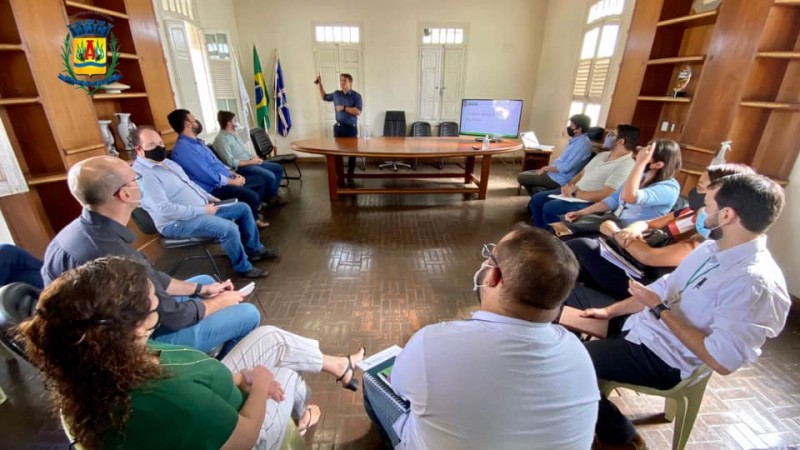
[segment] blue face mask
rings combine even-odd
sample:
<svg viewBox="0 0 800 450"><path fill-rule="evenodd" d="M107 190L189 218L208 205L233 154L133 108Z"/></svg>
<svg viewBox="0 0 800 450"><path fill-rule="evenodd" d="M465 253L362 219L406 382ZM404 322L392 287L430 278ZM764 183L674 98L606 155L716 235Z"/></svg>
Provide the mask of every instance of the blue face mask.
<svg viewBox="0 0 800 450"><path fill-rule="evenodd" d="M606 137L603 146L606 149L611 149L613 146L616 139L616 137L613 133L609 133Z"/></svg>
<svg viewBox="0 0 800 450"><path fill-rule="evenodd" d="M705 223L708 216L706 211L704 207L699 209L697 213L697 218L695 224L696 231L700 235L705 239L709 239L712 231L713 231L721 227L719 226L711 228L707 228Z"/></svg>

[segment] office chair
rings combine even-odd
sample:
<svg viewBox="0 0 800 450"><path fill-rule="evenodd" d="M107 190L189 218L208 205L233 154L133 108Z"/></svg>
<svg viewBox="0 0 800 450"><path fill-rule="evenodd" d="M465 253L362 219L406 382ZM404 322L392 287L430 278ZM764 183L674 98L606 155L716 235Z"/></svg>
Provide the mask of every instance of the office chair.
<svg viewBox="0 0 800 450"><path fill-rule="evenodd" d="M269 136L263 128L254 128L250 130L251 140L257 153L263 160L280 164L284 167L284 178L288 184L288 180L294 180L299 181L302 185L302 173L297 161L298 157L295 153L278 154L276 149L270 140ZM293 164L297 171L298 175L294 176L289 176L285 166L288 164Z"/></svg>
<svg viewBox="0 0 800 450"><path fill-rule="evenodd" d="M438 130L438 137L458 137L459 126L457 122L448 121L446 122L440 122ZM444 168L445 163L445 159L439 159L436 163L436 168L440 170ZM458 166L463 168L460 163L456 163Z"/></svg>
<svg viewBox="0 0 800 450"><path fill-rule="evenodd" d="M427 122L420 121L412 123L411 129L411 137L428 137L432 136L431 125ZM417 159L414 159L412 165L412 169L416 170L417 164Z"/></svg>
<svg viewBox="0 0 800 450"><path fill-rule="evenodd" d="M187 256L173 266L169 273L170 275L176 272L179 267L184 263L190 260L206 258L211 264L217 279L221 279L220 272L212 254L208 249L209 245L220 243L217 239L211 238L190 238L178 239L168 238L161 236L160 243L163 248L168 249L198 247L203 248L204 254L198 255ZM152 218L147 211L140 207L133 210L132 217L133 221L142 232L147 235L160 235L154 223Z"/></svg>
<svg viewBox="0 0 800 450"><path fill-rule="evenodd" d="M387 111L385 116L383 136L404 137L406 132L406 123L404 111ZM379 170L389 166L396 172L399 166L405 167L411 169L411 165L395 160L391 160L379 165Z"/></svg>

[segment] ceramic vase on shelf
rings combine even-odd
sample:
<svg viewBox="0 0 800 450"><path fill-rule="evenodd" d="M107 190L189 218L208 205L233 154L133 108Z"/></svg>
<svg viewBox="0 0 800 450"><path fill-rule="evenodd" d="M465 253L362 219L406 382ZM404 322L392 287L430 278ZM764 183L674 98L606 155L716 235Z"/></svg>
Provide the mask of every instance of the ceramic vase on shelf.
<svg viewBox="0 0 800 450"><path fill-rule="evenodd" d="M99 120L98 122L103 140L106 145L107 153L112 156L118 156L119 154L116 149L114 145L115 140L112 132L110 128L111 120Z"/></svg>
<svg viewBox="0 0 800 450"><path fill-rule="evenodd" d="M120 137L125 146L125 150L130 151L134 150L132 143L132 139L131 132L136 130L136 125L130 121L130 113L115 113L119 120L119 122L117 125L117 130Z"/></svg>

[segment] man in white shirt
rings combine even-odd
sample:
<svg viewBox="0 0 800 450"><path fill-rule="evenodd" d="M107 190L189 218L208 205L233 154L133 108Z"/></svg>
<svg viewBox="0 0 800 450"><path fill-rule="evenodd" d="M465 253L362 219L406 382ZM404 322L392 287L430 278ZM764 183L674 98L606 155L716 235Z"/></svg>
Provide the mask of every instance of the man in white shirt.
<svg viewBox="0 0 800 450"><path fill-rule="evenodd" d="M552 324L577 276L577 262L565 244L543 231L521 223L496 245L485 243L483 254L485 259L474 276L474 288L478 294L480 309L468 320L441 323L424 327L413 336L395 362L391 375L391 383L395 391L410 402L410 411L391 424L387 411L379 411L379 398L371 401L365 390L365 406L370 416L380 424L394 445L404 449L588 449L592 442L599 394L594 372L586 351L576 337L560 326Z"/></svg>
<svg viewBox="0 0 800 450"><path fill-rule="evenodd" d="M601 201L613 193L624 183L633 167L635 162L631 155L639 140L640 131L636 127L622 124L618 125L613 145L610 151L599 153L571 180L559 189L544 191L534 194L531 199L530 208L533 225L540 228L550 230L549 224L561 220L561 216L569 212L579 210L590 204ZM559 195L575 198L575 202L550 198L550 195Z"/></svg>
<svg viewBox="0 0 800 450"><path fill-rule="evenodd" d="M782 273L767 249L765 233L780 214L785 201L782 188L773 181L760 175L736 174L722 178L711 185L705 197L707 216L705 227L711 230L710 238L690 254L672 274L663 277L647 287L631 281L630 298L603 308L589 308L583 314L588 317L613 318L631 314L622 328L622 333L612 338L585 343L599 378L665 389L673 387L703 364L723 375L730 374L745 364L756 360L766 339L776 337L783 328L791 304ZM644 443L629 420L605 397L600 403L597 427L598 448L644 448Z"/></svg>

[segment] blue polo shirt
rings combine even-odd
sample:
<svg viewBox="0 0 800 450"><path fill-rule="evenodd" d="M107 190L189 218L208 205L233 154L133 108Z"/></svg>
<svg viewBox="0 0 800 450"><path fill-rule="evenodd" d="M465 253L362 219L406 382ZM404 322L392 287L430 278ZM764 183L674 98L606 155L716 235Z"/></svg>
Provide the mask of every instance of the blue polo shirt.
<svg viewBox="0 0 800 450"><path fill-rule="evenodd" d="M585 166L587 162L592 156L591 143L589 139L585 134L581 134L570 139L565 149L557 159L551 164L558 169L558 173L550 172L547 175L555 182L562 186L568 182Z"/></svg>
<svg viewBox="0 0 800 450"><path fill-rule="evenodd" d="M192 181L196 183L206 191L210 193L213 189L227 185L232 175L230 171L213 153L203 142L198 139L180 135L171 154L171 159L180 165Z"/></svg>
<svg viewBox="0 0 800 450"><path fill-rule="evenodd" d="M352 89L346 95L342 90L337 90L332 93L326 94L323 98L324 101L333 102L335 106L355 107L361 111L363 110L362 99L361 95ZM343 110L336 112L336 119L337 123L356 126L357 124L357 116L352 115Z"/></svg>

